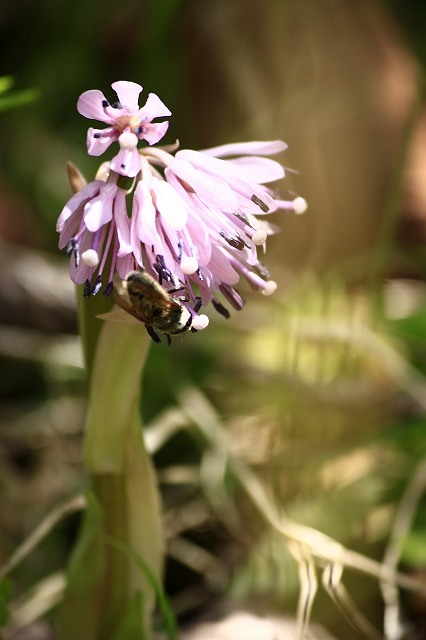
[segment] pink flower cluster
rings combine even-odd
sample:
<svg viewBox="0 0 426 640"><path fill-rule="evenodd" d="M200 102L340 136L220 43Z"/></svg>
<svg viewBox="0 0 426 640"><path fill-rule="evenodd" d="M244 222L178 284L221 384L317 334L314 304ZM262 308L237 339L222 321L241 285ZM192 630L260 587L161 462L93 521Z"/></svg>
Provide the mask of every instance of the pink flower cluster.
<svg viewBox="0 0 426 640"><path fill-rule="evenodd" d="M143 268L167 288L182 288L193 307L211 302L224 316L229 314L217 296L222 295L234 309L242 309L244 301L236 287L242 276L256 289L268 296L277 288L257 256L257 248L263 245L273 230L263 216L279 209L303 213L307 206L304 199L282 200L267 184L284 178L284 168L277 162L267 157L282 151L287 147L282 141L236 143L200 151L181 150L174 153L164 148L151 146L164 137L169 122L152 123L155 118L169 116L170 112L156 95L150 93L144 107L139 108L138 99L142 87L132 82L119 81L112 85L119 100L112 106L99 90L87 91L78 100L78 110L84 117L104 121L108 126L101 130L90 128L87 137L87 148L90 155L100 156L114 141L119 143L119 153L110 161L105 179L88 183L68 201L58 219L59 246L72 254L70 273L73 282L85 285L85 296L98 293L102 287L105 295L111 294L115 270L123 279L131 269ZM123 177L134 180L130 192L122 187ZM145 140L149 145L138 149L139 140Z"/></svg>

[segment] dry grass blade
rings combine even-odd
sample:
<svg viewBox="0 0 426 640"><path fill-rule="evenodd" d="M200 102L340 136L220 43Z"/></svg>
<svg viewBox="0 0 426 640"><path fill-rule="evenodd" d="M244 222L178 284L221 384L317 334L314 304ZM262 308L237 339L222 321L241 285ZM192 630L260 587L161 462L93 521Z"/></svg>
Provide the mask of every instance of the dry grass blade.
<svg viewBox="0 0 426 640"><path fill-rule="evenodd" d="M316 571L314 562L309 550L302 546L290 543L288 549L295 559L298 565L298 569L300 584L300 589L297 614L297 636L296 640L305 640L311 616L312 608L318 587Z"/></svg>
<svg viewBox="0 0 426 640"><path fill-rule="evenodd" d="M406 536L411 527L417 507L426 487L426 460L422 460L415 472L403 495L395 517L388 545L382 562L390 570L396 570L400 559L403 543ZM386 640L401 640L403 633L400 618L399 593L395 584L389 583L381 583L382 596L385 604L384 619L384 628Z"/></svg>
<svg viewBox="0 0 426 640"><path fill-rule="evenodd" d="M16 601L11 603L10 608L11 619L7 629L8 632L24 627L39 619L55 606L61 601L66 584L66 575L60 571L45 578L38 583Z"/></svg>
<svg viewBox="0 0 426 640"><path fill-rule="evenodd" d="M59 522L69 515L75 512L83 509L86 505L85 499L82 495L78 495L55 507L42 521L26 539L14 552L11 556L0 569L0 579L4 577L17 567L20 562L34 550L36 546L40 543Z"/></svg>
<svg viewBox="0 0 426 640"><path fill-rule="evenodd" d="M394 569L347 548L332 538L308 526L298 524L284 515L278 508L250 468L241 461L232 456L232 449L227 435L221 424L219 419L213 408L204 396L193 387L180 393L180 401L182 410L200 431L210 445L221 457L225 456L233 472L265 521L284 538L288 541L305 546L310 552L312 556L323 563L337 563L375 578L383 582L397 584L405 589L425 593L426 588L420 581L398 572Z"/></svg>
<svg viewBox="0 0 426 640"><path fill-rule="evenodd" d="M328 563L325 567L323 572L322 581L324 588L330 596L334 603L354 629L360 632L367 640L382 640L382 636L370 623L355 604L347 591L341 581L343 570L343 566L336 563Z"/></svg>

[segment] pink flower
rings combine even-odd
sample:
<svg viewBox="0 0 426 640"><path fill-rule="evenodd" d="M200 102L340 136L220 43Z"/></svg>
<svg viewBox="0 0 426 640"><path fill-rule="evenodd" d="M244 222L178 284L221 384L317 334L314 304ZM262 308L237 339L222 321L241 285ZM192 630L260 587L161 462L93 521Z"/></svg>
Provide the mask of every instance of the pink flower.
<svg viewBox="0 0 426 640"><path fill-rule="evenodd" d="M62 211L57 222L57 230L60 234L59 241L59 249L67 248L67 252L72 255L70 266L70 277L75 284L85 284L84 295L87 297L98 292L102 286L103 271L108 257L110 258L108 281L104 294L109 295L112 291L113 272L117 269L120 276L124 278L133 267L134 263L130 241L130 225L126 210L125 193L113 182L105 183L99 179L86 185L70 199Z"/></svg>
<svg viewBox="0 0 426 640"><path fill-rule="evenodd" d="M84 295L96 295L104 285L104 294L109 295L113 288L113 276L116 269L123 280L134 269L144 269L169 291L173 290L192 315L192 329L206 327L206 316L198 316L199 307L211 303L227 318L229 313L220 300L224 298L234 309L241 310L245 303L237 287L242 279L266 296L272 294L277 286L258 257L259 246L264 250L267 238L275 229L264 216L281 210L303 213L308 206L302 197L284 198L269 185L285 178L284 168L269 156L282 152L287 146L281 141L234 143L198 152L186 149L173 153L165 148L148 146L137 151L137 142L143 138L151 145L158 141L166 131L168 123L152 124L152 118L171 114L158 97L151 93L144 108L139 109L137 102L141 87L132 82L113 83L120 102L112 107L100 91L84 92L78 102L78 111L87 117L98 118L111 125L102 131L88 130L88 150L91 155L100 155L114 140L120 143L120 153L109 163L103 180L91 182L69 200L58 220L59 246L72 254L70 269L71 279L78 284L85 283ZM135 177L133 184L124 193L122 176ZM106 279L103 272L106 264L110 265ZM130 201L127 210L126 195Z"/></svg>
<svg viewBox="0 0 426 640"><path fill-rule="evenodd" d="M121 149L111 162L111 169L119 174L131 177L136 176L140 170L140 165L137 145L139 140L145 140L151 145L156 143L166 134L169 122L151 123L154 118L172 115L170 111L163 103L157 95L150 93L144 107L139 108L138 100L142 87L138 84L126 81L118 81L111 85L118 97L118 103L111 105L100 90L90 90L83 93L78 100L77 107L80 114L88 118L102 121L110 126L102 130L90 128L87 135L87 147L89 155L100 156L113 142L118 141Z"/></svg>
<svg viewBox="0 0 426 640"><path fill-rule="evenodd" d="M287 147L282 141L232 144L200 152L188 150L178 151L174 157L161 149L144 149L141 153L145 161L142 179L137 186L133 204L131 240L137 263L171 286L184 285L193 301L197 300L194 285L199 289L203 305L211 302L224 315L229 315L216 297L220 292L235 309L241 309L245 302L235 287L242 276L248 281L252 288L260 290L264 295L270 295L276 288L275 282L269 279L269 273L257 258L257 246L263 246L272 229L267 221L259 220L256 216L282 209L300 213L304 212L307 205L303 198L285 200L278 198L276 193L264 184L284 177L284 170L278 162L259 156L278 153ZM164 180L151 174L151 163L164 168ZM251 154L226 160L215 157L237 155L242 153Z"/></svg>

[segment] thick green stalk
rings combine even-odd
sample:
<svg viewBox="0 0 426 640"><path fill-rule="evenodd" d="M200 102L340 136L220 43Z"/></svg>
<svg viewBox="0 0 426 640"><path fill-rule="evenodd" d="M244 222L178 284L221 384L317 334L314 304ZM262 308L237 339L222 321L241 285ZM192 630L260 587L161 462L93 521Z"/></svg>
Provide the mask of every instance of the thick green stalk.
<svg viewBox="0 0 426 640"><path fill-rule="evenodd" d="M140 567L145 565L160 583L163 550L159 501L156 483L150 460L144 445L139 409L141 372L148 352L149 338L140 324L116 323L105 321L97 342L91 378L88 411L85 435L85 466L91 481L91 491L80 537L70 566L68 587L60 614L58 636L60 640L112 640L123 632L126 618L132 620L132 638L149 638L150 621L154 600L154 593ZM135 605L141 602L138 628L134 630Z"/></svg>

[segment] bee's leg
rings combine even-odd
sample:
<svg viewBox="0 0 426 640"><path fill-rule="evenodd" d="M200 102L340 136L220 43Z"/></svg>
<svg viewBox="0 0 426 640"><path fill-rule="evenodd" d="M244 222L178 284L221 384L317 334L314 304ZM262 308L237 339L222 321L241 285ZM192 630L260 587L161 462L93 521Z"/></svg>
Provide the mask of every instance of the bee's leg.
<svg viewBox="0 0 426 640"><path fill-rule="evenodd" d="M172 341L171 342L171 338L169 334L166 334L166 335L168 346L170 346Z"/></svg>
<svg viewBox="0 0 426 640"><path fill-rule="evenodd" d="M201 297L197 297L196 300L196 302L193 308L194 312L197 314L200 309L202 305L202 301Z"/></svg>
<svg viewBox="0 0 426 640"><path fill-rule="evenodd" d="M162 342L160 338L150 325L146 324L145 327L149 335L152 339L154 342L158 343Z"/></svg>

